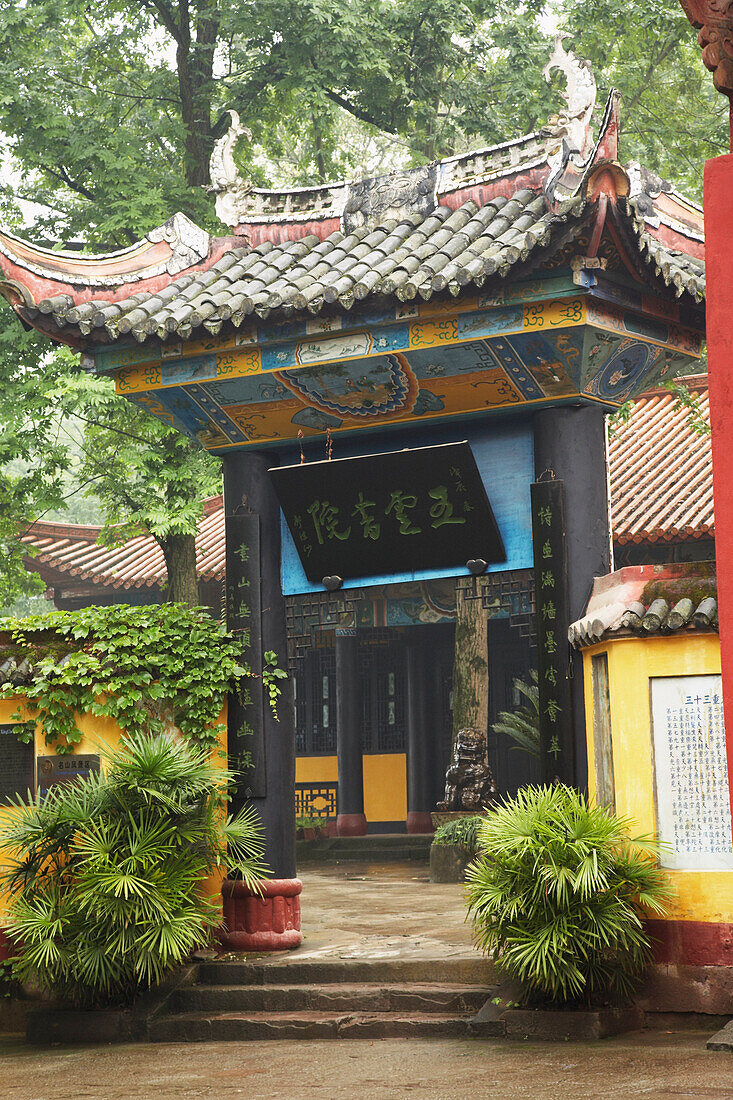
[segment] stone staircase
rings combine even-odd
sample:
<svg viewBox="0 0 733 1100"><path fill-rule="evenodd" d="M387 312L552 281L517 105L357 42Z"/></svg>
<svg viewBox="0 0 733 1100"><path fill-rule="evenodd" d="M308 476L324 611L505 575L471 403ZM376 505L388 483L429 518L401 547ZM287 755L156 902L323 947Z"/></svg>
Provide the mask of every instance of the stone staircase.
<svg viewBox="0 0 733 1100"><path fill-rule="evenodd" d="M301 840L296 843L296 858L298 866L305 863L330 863L350 861L359 862L418 862L429 863L432 834L405 834L371 834L353 837L328 837L313 841Z"/></svg>
<svg viewBox="0 0 733 1100"><path fill-rule="evenodd" d="M188 982L175 989L161 1008L148 1019L148 1035L152 1042L233 1041L306 1038L321 1039L421 1037L455 1037L501 1033L500 1024L471 1022L493 992L494 970L486 959L312 959L239 962L215 961L200 963Z"/></svg>

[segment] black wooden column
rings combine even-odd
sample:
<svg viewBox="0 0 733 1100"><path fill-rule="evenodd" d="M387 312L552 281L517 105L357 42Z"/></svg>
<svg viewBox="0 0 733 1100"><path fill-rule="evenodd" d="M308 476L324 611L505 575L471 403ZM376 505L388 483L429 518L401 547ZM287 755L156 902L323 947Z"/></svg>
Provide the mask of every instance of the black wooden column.
<svg viewBox="0 0 733 1100"><path fill-rule="evenodd" d="M611 567L609 510L604 413L601 407L593 405L541 409L534 418L535 475L540 480L547 470L564 482L564 515L566 532L568 608L570 623L582 616L591 593L594 578L608 573ZM587 764L584 699L581 655L574 651L571 656L573 732L575 751L574 776L566 776L582 789L587 786Z"/></svg>
<svg viewBox="0 0 733 1100"><path fill-rule="evenodd" d="M271 454L234 450L223 457L226 553L226 612L228 629L250 636L246 656L256 674L262 671L264 652L275 651L280 668L287 665L285 605L280 580L280 510L267 470L278 462ZM249 679L249 699L244 705L230 697L228 731L230 761L236 767L237 757L250 752L254 764L246 774L246 786L236 794L238 802L251 801L261 817L266 836L266 860L275 879L291 879L296 875L294 797L295 751L294 711L291 680L282 680L277 721L265 697L261 679Z"/></svg>
<svg viewBox="0 0 733 1100"><path fill-rule="evenodd" d="M429 833L433 831L431 816L432 802L432 763L431 726L427 712L427 653L423 646L414 644L407 647L406 655L407 691L407 820L406 825L408 833Z"/></svg>
<svg viewBox="0 0 733 1100"><path fill-rule="evenodd" d="M341 836L357 836L366 834L367 823L364 811L362 739L362 695L357 632L355 628L336 628L335 635L336 712L337 726L338 796L337 834Z"/></svg>

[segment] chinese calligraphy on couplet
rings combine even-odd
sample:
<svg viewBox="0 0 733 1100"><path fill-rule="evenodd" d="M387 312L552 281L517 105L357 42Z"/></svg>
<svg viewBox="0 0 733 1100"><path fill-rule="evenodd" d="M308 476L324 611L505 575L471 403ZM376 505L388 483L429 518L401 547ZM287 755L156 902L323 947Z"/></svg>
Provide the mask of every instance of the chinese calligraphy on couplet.
<svg viewBox="0 0 733 1100"><path fill-rule="evenodd" d="M570 689L568 676L566 556L563 501L563 483L557 479L533 483L531 487L534 559L540 735L543 781L553 781L556 777L572 779L572 743Z"/></svg>

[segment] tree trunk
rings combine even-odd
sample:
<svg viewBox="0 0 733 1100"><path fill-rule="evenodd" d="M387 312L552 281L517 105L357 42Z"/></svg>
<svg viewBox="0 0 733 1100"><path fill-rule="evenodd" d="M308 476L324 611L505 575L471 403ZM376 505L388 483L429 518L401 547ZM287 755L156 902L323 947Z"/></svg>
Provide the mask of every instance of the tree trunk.
<svg viewBox="0 0 733 1100"><path fill-rule="evenodd" d="M209 162L214 142L211 118L211 106L213 90L213 69L214 55L219 34L219 20L214 4L204 5L195 17L195 39L192 35L189 4L180 5L181 16L176 35L176 59L182 120L186 131L184 164L187 184L191 187L206 186L209 181Z"/></svg>
<svg viewBox="0 0 733 1100"><path fill-rule="evenodd" d="M196 567L195 534L172 534L159 541L165 557L168 577L167 602L196 606L200 604Z"/></svg>
<svg viewBox="0 0 733 1100"><path fill-rule="evenodd" d="M486 614L480 599L468 599L461 589L456 588L456 614L453 692L453 727L452 742L455 747L458 731L468 729L480 735L484 742L488 744L488 647Z"/></svg>
<svg viewBox="0 0 733 1100"><path fill-rule="evenodd" d="M496 788L488 761L488 659L487 618L480 599L470 599L457 587L453 697L453 723L451 759L446 774L445 794L437 809L455 812L478 813L492 804L496 796Z"/></svg>

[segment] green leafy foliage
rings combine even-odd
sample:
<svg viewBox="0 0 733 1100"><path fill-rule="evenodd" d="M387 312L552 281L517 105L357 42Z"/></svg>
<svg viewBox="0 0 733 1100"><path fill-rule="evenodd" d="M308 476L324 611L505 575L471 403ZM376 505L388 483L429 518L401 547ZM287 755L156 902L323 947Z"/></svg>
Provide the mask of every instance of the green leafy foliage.
<svg viewBox="0 0 733 1100"><path fill-rule="evenodd" d="M701 437L709 436L711 432L710 416L703 408L698 394L691 391L689 387L680 381L674 380L666 383L665 387L675 398L675 406L686 413L686 420L688 428L695 434Z"/></svg>
<svg viewBox="0 0 733 1100"><path fill-rule="evenodd" d="M497 734L504 734L516 743L511 748L524 751L538 758L540 753L539 708L539 692L537 670L531 670L529 684L520 678L514 678L513 683L515 690L527 700L527 705L519 705L509 712L505 711L499 712L496 722L492 724L492 730Z"/></svg>
<svg viewBox="0 0 733 1100"><path fill-rule="evenodd" d="M521 984L528 1000L560 1002L588 1000L594 995L628 996L651 959L651 944L642 922L645 913L663 915L670 890L661 869L656 865L651 838L629 836L631 823L565 785L526 788L489 814L479 830L479 842L483 855L468 868L466 894L477 947L493 954L502 969Z"/></svg>
<svg viewBox="0 0 733 1100"><path fill-rule="evenodd" d="M121 605L60 612L18 620L0 620L0 627L11 635L10 649L19 661L27 659L36 671L31 684L0 686L0 697L21 696L42 723L46 741L58 754L71 753L82 737L76 718L83 713L112 718L130 735L162 730L171 723L186 737L211 750L217 746L221 728L219 716L227 693L240 688L253 673L244 660L242 644L201 609L174 605L153 605L137 608Z"/></svg>
<svg viewBox="0 0 733 1100"><path fill-rule="evenodd" d="M329 818L321 817L296 816L296 829L309 829L313 828L318 829L324 829L328 823Z"/></svg>
<svg viewBox="0 0 733 1100"><path fill-rule="evenodd" d="M466 850L471 856L476 856L479 851L478 837L480 827L486 819L481 815L473 815L454 819L439 826L435 831L433 843L439 846L459 846Z"/></svg>
<svg viewBox="0 0 733 1100"><path fill-rule="evenodd" d="M206 945L219 921L218 903L201 892L204 878L227 863L253 890L266 873L262 830L251 807L227 818L222 807L222 786L234 777L209 763L206 749L161 733L153 735L134 734L107 756L102 773L58 787L47 795L15 800L0 824L0 848L6 868L1 881L9 893L6 927L16 944L15 976L24 982L31 981L63 1001L89 1006L131 1001L137 992L157 982L199 946Z"/></svg>
<svg viewBox="0 0 733 1100"><path fill-rule="evenodd" d="M277 720L277 704L282 690L279 681L287 678L287 672L279 667L278 658L276 651L265 651L262 678L272 712Z"/></svg>

